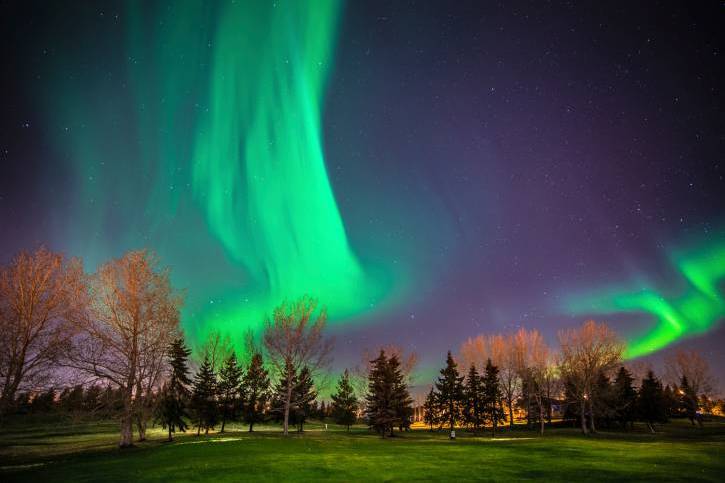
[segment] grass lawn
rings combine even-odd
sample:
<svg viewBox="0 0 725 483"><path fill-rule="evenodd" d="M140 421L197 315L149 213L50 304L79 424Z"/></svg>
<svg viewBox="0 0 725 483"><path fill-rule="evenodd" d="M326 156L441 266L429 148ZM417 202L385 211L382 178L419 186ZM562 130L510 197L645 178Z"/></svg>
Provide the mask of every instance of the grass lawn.
<svg viewBox="0 0 725 483"><path fill-rule="evenodd" d="M521 480L538 478L548 481L596 480L725 481L725 421L708 422L704 429L693 428L687 422L677 421L661 428L661 433L652 435L639 428L630 433L600 432L597 436L583 437L571 428L552 429L543 439L525 429L501 434L492 440L489 436L474 436L460 431L457 441L449 441L446 434L415 430L395 438L383 440L359 427L348 433L332 424L326 432L321 425L312 424L304 434L282 438L278 427L262 427L251 435L235 425L229 433L197 437L191 433L177 435L174 443L163 443L164 433L159 429L150 431L150 441L124 451L116 450L117 426L109 423L55 424L17 423L4 427L0 436L0 481L29 481L41 483L60 481L174 481L305 480L309 481L394 480Z"/></svg>

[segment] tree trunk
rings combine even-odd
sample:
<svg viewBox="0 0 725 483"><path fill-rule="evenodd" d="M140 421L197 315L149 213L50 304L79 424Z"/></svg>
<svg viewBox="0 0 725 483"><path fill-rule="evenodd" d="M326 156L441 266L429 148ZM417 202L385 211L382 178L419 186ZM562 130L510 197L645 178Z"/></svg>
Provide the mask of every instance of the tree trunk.
<svg viewBox="0 0 725 483"><path fill-rule="evenodd" d="M220 433L224 433L225 427L226 417L223 415L221 424Z"/></svg>
<svg viewBox="0 0 725 483"><path fill-rule="evenodd" d="M541 401L539 405L540 413L539 411L540 427L540 435L543 436L544 434L545 423L543 401Z"/></svg>
<svg viewBox="0 0 725 483"><path fill-rule="evenodd" d="M250 422L249 427L249 432L253 432L253 422Z"/></svg>
<svg viewBox="0 0 725 483"><path fill-rule="evenodd" d="M515 428L514 427L513 405L513 401L514 400L510 399L506 402L508 403L509 419L509 424L511 429Z"/></svg>
<svg viewBox="0 0 725 483"><path fill-rule="evenodd" d="M171 426L169 423L168 430L168 442L171 442L172 440L172 431Z"/></svg>
<svg viewBox="0 0 725 483"><path fill-rule="evenodd" d="M287 392L287 396L285 401L284 410L283 435L288 436L289 416L291 401L291 391L292 393L291 381L287 382L288 387Z"/></svg>
<svg viewBox="0 0 725 483"><path fill-rule="evenodd" d="M586 422L586 402L583 398L580 404L580 409L581 427L583 434L587 435L588 434L588 430Z"/></svg>
<svg viewBox="0 0 725 483"><path fill-rule="evenodd" d="M199 425L197 427L197 436L200 436L201 425L199 422Z"/></svg>
<svg viewBox="0 0 725 483"><path fill-rule="evenodd" d="M596 433L595 420L593 403L590 397L589 401L590 417L590 421L591 431L592 433Z"/></svg>
<svg viewBox="0 0 725 483"><path fill-rule="evenodd" d="M647 422L647 425L651 433L655 434L655 430L653 424L649 422Z"/></svg>
<svg viewBox="0 0 725 483"><path fill-rule="evenodd" d="M143 419L142 415L138 415L136 423L137 427L138 435L138 441L141 442L146 440L146 433L147 425L145 421Z"/></svg>
<svg viewBox="0 0 725 483"><path fill-rule="evenodd" d="M133 423L131 415L126 413L122 416L121 423L121 432L119 446L121 448L131 447L133 445L132 441L132 437L133 429L132 427Z"/></svg>

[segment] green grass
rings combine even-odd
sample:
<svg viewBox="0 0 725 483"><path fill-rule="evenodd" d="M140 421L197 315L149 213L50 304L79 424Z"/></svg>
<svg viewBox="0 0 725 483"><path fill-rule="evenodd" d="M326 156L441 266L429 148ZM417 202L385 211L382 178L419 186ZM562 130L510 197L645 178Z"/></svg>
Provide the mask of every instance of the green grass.
<svg viewBox="0 0 725 483"><path fill-rule="evenodd" d="M488 436L475 436L460 432L457 441L449 441L446 434L416 430L395 438L383 440L359 427L349 434L332 424L328 432L320 425L311 425L303 435L281 436L278 427L262 427L260 432L249 434L240 426L223 435L216 434L198 437L194 434L178 435L174 443L163 443L163 431L157 429L150 431L150 441L128 450L116 450L117 426L109 423L57 424L18 423L5 427L0 438L0 480L45 482L64 481L274 481L295 479L311 481L392 480L512 480L543 479L549 481L595 480L722 481L725 474L725 422L709 422L704 429L693 428L686 422L678 421L667 425L657 435L648 434L640 427L629 433L601 432L595 436L585 438L570 428L553 429L542 439L532 432L520 430L502 434L493 440Z"/></svg>

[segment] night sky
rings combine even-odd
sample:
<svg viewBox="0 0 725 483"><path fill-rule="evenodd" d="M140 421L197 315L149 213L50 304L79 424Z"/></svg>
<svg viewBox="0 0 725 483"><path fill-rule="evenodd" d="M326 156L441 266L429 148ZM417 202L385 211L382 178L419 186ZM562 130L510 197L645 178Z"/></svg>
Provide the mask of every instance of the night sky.
<svg viewBox="0 0 725 483"><path fill-rule="evenodd" d="M0 2L3 74L0 78L0 260L41 244L84 259L87 270L130 249L150 247L171 270L175 285L188 291L182 322L192 341L217 328L237 338L282 298L309 293L329 308L336 345L336 367L358 363L361 350L392 342L419 353L423 380L442 364L445 351L478 334L537 327L554 344L557 330L578 325L589 317L610 323L629 343L628 355L659 359L670 349L697 348L709 357L721 382L725 363L725 178L725 7L722 2L588 2L582 3L365 1L347 3L245 2L136 4L91 2Z"/></svg>

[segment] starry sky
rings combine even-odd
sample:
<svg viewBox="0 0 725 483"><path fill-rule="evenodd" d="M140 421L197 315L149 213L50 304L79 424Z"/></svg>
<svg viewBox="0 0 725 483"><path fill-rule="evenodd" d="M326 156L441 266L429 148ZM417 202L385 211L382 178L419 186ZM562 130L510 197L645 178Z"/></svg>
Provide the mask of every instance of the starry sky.
<svg viewBox="0 0 725 483"><path fill-rule="evenodd" d="M279 299L310 293L329 309L338 367L359 363L361 351L392 342L419 353L423 380L442 364L445 351L478 334L537 327L554 344L557 331L592 317L607 322L628 340L628 357L658 360L676 348L698 348L716 368L724 367L725 319L725 105L723 63L725 8L721 2L646 2L636 3L367 1L357 2L86 2L59 3L2 1L0 7L3 75L0 79L0 260L40 243L84 259L87 270L130 249L150 247L171 270L174 283L188 292L182 323L193 341L214 329L236 336L256 326Z"/></svg>

